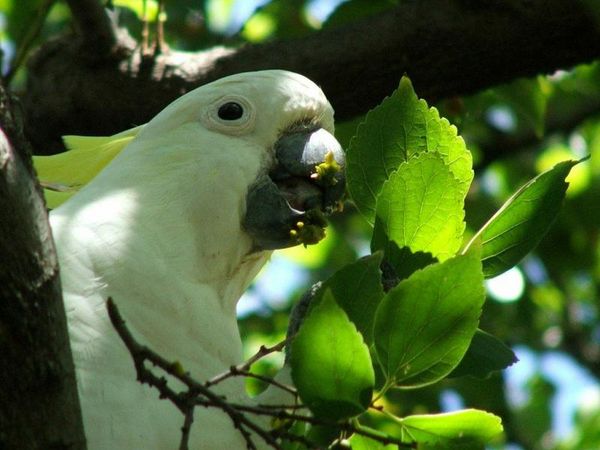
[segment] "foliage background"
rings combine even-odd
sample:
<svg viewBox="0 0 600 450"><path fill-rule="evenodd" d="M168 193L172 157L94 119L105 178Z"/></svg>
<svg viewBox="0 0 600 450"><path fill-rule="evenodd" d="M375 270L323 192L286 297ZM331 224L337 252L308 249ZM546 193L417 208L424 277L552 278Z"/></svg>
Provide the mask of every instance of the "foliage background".
<svg viewBox="0 0 600 450"><path fill-rule="evenodd" d="M484 409L502 417L507 434L493 449L600 449L600 312L598 308L600 238L600 63L596 62L497 86L471 96L446 98L435 105L457 127L475 157L475 181L467 199L466 222L477 230L511 193L532 177L561 160L592 155L589 161L576 167L569 179L571 183L562 214L536 251L499 280L490 280L481 327L505 341L516 351L521 361L503 373L484 380L455 378L418 391L396 391L398 415L449 410L464 406ZM192 52L218 46L307 36L319 29L349 23L397 6L394 0L361 1L279 0L257 2L234 0L176 0L165 2L165 36L168 47ZM307 250L300 248L278 252L241 302L239 309L248 355L262 342L275 343L284 336L291 304L314 282L324 279L368 250L368 226L349 204L344 213L333 218L326 241ZM4 52L3 73L18 65L10 87L17 92L26 89L27 68L23 63L30 49L70 27L70 14L66 3L47 0L0 0L0 37ZM137 39L143 31L141 1L113 0L117 20ZM338 139L346 146L361 119L357 117L337 124ZM257 368L268 373L279 361L270 361ZM600 8L590 0L590 9L598 15ZM149 2L150 18L154 18L155 3Z"/></svg>

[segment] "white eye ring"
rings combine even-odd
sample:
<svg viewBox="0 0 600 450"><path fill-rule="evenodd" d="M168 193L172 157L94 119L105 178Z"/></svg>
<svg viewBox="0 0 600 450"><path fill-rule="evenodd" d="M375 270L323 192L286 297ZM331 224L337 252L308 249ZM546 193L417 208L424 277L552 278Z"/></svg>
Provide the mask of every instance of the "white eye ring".
<svg viewBox="0 0 600 450"><path fill-rule="evenodd" d="M255 121L255 111L251 104L246 98L235 95L224 96L216 100L209 105L203 118L203 122L207 128L227 134L232 135L240 135L248 133L253 130Z"/></svg>

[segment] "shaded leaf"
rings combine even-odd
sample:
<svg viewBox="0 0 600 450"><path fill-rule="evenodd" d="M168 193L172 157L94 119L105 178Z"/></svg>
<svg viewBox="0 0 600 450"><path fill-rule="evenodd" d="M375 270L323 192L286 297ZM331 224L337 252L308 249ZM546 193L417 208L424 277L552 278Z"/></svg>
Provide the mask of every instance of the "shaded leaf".
<svg viewBox="0 0 600 450"><path fill-rule="evenodd" d="M377 198L382 189L384 183L400 165L421 152L435 152L440 154L454 176L461 183L461 195L465 196L474 174L471 170L472 160L461 137L457 136L457 130L445 119L440 117L436 108L429 108L426 102L418 99L408 78L403 77L397 90L367 114L365 120L358 128L356 136L352 139L347 154L347 170L348 190L358 208L370 223L374 223Z"/></svg>
<svg viewBox="0 0 600 450"><path fill-rule="evenodd" d="M458 366L450 373L449 377L472 376L479 378L485 378L493 372L504 369L518 361L518 359L513 351L496 337L478 328L465 355Z"/></svg>
<svg viewBox="0 0 600 450"><path fill-rule="evenodd" d="M375 345L380 364L389 382L405 388L413 388L433 383L444 377L456 367L464 355L476 330L484 298L483 279L478 253L474 252L464 256L459 256L442 263L431 265L415 273L388 292L382 301L376 313L374 333Z"/></svg>
<svg viewBox="0 0 600 450"><path fill-rule="evenodd" d="M486 278L494 277L513 267L528 253L537 246L550 227L560 211L568 184L564 181L572 167L576 165L578 161L565 161L558 164L552 169L543 173L531 180L508 199L498 211L478 232L473 238L467 248L471 246L476 240L481 239L482 247L482 261L484 274Z"/></svg>
<svg viewBox="0 0 600 450"><path fill-rule="evenodd" d="M363 337L367 345L371 344L373 337L373 324L376 310L384 294L382 285L380 268L382 257L381 253L374 254L360 259L344 267L323 283L321 292L330 289L337 303L346 313Z"/></svg>
<svg viewBox="0 0 600 450"><path fill-rule="evenodd" d="M463 202L464 197L463 184L455 178L439 154L431 153L423 153L400 165L384 184L377 201L375 225L372 244L374 250L385 249L389 240L395 242L399 248L406 247L412 252L428 252L441 261L455 255L462 243L462 235L465 229Z"/></svg>
<svg viewBox="0 0 600 450"><path fill-rule="evenodd" d="M374 382L374 374L369 351L361 336L342 308L338 306L331 292L327 289L321 302L312 309L293 340L290 361L292 372L292 378L302 400L311 410L315 416L335 420L351 417L362 413L370 404Z"/></svg>
<svg viewBox="0 0 600 450"><path fill-rule="evenodd" d="M303 316L307 315L312 309L322 301L323 294L330 289L338 305L343 309L362 335L366 344L370 346L372 342L373 324L375 312L384 294L381 279L380 267L383 255L380 251L347 265L335 273L323 283L317 284L300 301L294 309L290 323L301 323ZM291 330L291 335L295 335L296 325Z"/></svg>
<svg viewBox="0 0 600 450"><path fill-rule="evenodd" d="M341 429L337 426L325 425L320 425L314 424L310 426L306 437L311 443L319 446L319 448L327 448L333 441L339 437L341 433Z"/></svg>
<svg viewBox="0 0 600 450"><path fill-rule="evenodd" d="M401 281L407 278L414 273L414 272L438 261L430 253L418 252L413 253L407 247L399 248L397 244L392 241L387 241L385 257L382 267L382 281L385 292L394 287Z"/></svg>

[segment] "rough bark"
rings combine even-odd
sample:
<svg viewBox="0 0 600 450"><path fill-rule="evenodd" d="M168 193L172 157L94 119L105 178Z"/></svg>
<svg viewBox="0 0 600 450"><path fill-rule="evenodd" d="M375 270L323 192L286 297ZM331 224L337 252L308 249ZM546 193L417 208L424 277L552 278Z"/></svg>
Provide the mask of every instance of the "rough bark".
<svg viewBox="0 0 600 450"><path fill-rule="evenodd" d="M89 48L90 36L75 40L72 36L49 43L41 48L31 62L24 102L28 120L28 132L37 151L55 151L61 147L60 136L64 134L109 134L145 122L176 97L193 88L223 76L243 71L271 68L283 68L305 74L321 85L333 104L339 121L365 113L393 90L404 73L410 75L419 94L430 101L467 94L521 77L550 72L593 60L600 55L600 30L588 0L553 0L471 1L421 0L403 3L391 11L334 29L326 29L302 39L279 41L227 50L219 49L193 54L170 53L161 55L155 61L140 57L134 43L121 35L116 46L101 59Z"/></svg>
<svg viewBox="0 0 600 450"><path fill-rule="evenodd" d="M68 339L56 257L45 207L31 167L31 159L11 114L12 105L0 85L0 449L38 450L59 449L79 450L86 448L76 388L74 370Z"/></svg>

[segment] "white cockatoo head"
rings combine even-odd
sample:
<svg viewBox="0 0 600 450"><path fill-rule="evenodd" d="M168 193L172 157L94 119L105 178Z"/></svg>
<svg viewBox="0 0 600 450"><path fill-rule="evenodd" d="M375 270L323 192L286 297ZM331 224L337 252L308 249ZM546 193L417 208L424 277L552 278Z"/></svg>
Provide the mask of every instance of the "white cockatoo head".
<svg viewBox="0 0 600 450"><path fill-rule="evenodd" d="M197 190L181 189L181 196L187 195L190 209L194 209L194 197L201 199L203 204L197 204L197 212L205 218L239 212L242 227L251 237L257 250L281 248L301 243L314 243L324 235L318 231L325 225L319 213L333 210L344 193L344 154L339 144L332 135L334 127L333 110L321 89L310 80L298 74L280 70L243 73L223 78L189 92L169 105L147 124L131 144L113 162L125 167L132 165L123 161L140 159L135 165L141 169L149 165L140 160L156 157L158 163L150 167L159 173L142 173L143 177L159 180L161 171L172 170L181 185L183 176L198 180ZM327 176L319 177L317 166L327 164L327 157L336 169ZM227 200L236 202L236 211L224 209L233 205ZM163 201L173 202L165 190ZM227 196L227 192L237 195L237 200ZM181 172L181 165L187 165L188 169ZM219 214L214 208L224 208Z"/></svg>
<svg viewBox="0 0 600 450"><path fill-rule="evenodd" d="M325 163L326 155L330 154L341 169L344 164L344 155L333 135L333 110L320 88L303 76L285 71L273 70L240 74L224 78L187 94L169 106L151 122L143 137L153 138L162 128L173 129L190 122L201 125L203 135L218 135L220 141L231 140L231 149L243 142L244 154L235 155L239 168L251 169L255 178L248 192L245 216L243 220L244 229L252 236L258 249L271 249L293 245L304 239L314 242L323 237L319 231L324 224L318 212L331 210L344 192L343 170L337 171L333 177L317 178L316 166ZM304 236L297 235L304 230ZM303 229L297 229L299 223Z"/></svg>

